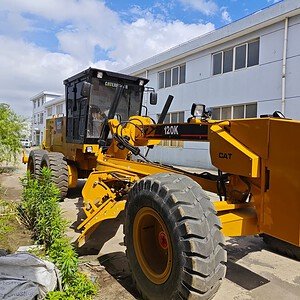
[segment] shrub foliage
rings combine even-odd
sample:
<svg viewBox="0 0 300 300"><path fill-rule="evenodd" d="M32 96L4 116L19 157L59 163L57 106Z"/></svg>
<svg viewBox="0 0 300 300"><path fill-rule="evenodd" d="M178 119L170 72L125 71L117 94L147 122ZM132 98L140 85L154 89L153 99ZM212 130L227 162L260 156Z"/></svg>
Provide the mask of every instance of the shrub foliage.
<svg viewBox="0 0 300 300"><path fill-rule="evenodd" d="M22 180L23 188L22 203L20 209L21 214L26 223L32 231L35 239L39 244L44 245L46 253L59 269L61 273L63 287L63 291L58 291L50 292L47 297L52 300L63 299L69 300L78 299L90 299L95 292L95 286L89 281L85 275L78 272L78 259L77 254L65 234L67 223L63 217L59 203L60 195L58 190L51 180L51 171L43 167L40 178L32 178L29 173Z"/></svg>

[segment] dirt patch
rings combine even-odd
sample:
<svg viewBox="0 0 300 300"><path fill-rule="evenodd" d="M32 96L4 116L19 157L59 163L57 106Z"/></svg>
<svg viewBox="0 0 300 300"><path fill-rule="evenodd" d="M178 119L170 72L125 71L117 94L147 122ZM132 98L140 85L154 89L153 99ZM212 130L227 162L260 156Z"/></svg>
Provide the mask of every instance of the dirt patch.
<svg viewBox="0 0 300 300"><path fill-rule="evenodd" d="M133 293L134 287L131 278L128 274L120 273L116 274L112 274L108 273L106 266L101 265L100 266L96 256L92 257L94 258L89 257L81 258L81 262L79 268L81 272L85 274L96 284L98 291L94 298L94 299L109 300L115 300L113 299L124 300L139 299L137 290ZM130 287L130 291L129 292L128 287ZM124 286L124 281L126 283Z"/></svg>
<svg viewBox="0 0 300 300"><path fill-rule="evenodd" d="M20 224L16 217L12 217L9 222L9 224L8 224L10 228L8 232L4 236L0 236L0 249L4 249L6 252L11 253L15 252L20 246L31 245L33 244L30 231L24 228L24 225Z"/></svg>
<svg viewBox="0 0 300 300"><path fill-rule="evenodd" d="M23 166L13 167L9 166L0 168L0 199L5 201L2 203L2 208L0 211L0 223L3 230L0 236L0 249L4 249L9 253L13 253L21 246L32 245L31 232L25 228L25 227L20 221L17 216L17 203L21 201L22 186L20 181L20 177L24 176L25 172L25 168L23 164ZM9 211L7 211L7 206L9 206Z"/></svg>

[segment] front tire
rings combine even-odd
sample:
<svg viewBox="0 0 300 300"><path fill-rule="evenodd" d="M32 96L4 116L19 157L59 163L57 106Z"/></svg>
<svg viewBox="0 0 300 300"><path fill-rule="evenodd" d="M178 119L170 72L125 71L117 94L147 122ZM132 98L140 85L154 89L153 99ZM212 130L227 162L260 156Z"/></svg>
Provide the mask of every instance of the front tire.
<svg viewBox="0 0 300 300"><path fill-rule="evenodd" d="M50 152L44 154L41 161L41 168L46 167L50 169L52 174L52 182L56 185L60 192L60 195L62 199L66 197L68 190L68 169L67 162L64 158L64 154L57 152Z"/></svg>
<svg viewBox="0 0 300 300"><path fill-rule="evenodd" d="M38 178L40 174L40 170L41 162L43 155L48 152L46 150L38 149L36 150L31 150L28 158L27 169L27 171L29 171L31 175L37 178Z"/></svg>
<svg viewBox="0 0 300 300"><path fill-rule="evenodd" d="M127 248L126 253L133 278L139 291L144 299L211 299L217 291L226 272L226 253L223 248L224 238L220 230L221 226L213 206L198 184L188 177L183 175L162 173L149 176L144 178L134 185L129 194L126 209L125 230L125 243Z"/></svg>

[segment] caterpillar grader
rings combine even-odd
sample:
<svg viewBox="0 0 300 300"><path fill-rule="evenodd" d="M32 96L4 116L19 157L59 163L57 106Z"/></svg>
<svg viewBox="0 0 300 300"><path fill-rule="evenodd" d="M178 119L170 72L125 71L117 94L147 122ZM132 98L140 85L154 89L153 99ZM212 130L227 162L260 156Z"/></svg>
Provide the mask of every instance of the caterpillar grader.
<svg viewBox="0 0 300 300"><path fill-rule="evenodd" d="M91 234L104 220L116 218L121 211L125 210L124 230L127 259L137 288L144 299L211 299L217 291L226 273L226 252L224 246L224 236L240 236L260 234L272 248L300 260L300 202L297 198L300 193L300 154L300 139L295 138L300 131L300 122L284 118L280 113L250 119L212 120L203 105L194 104L187 122L167 124L164 120L173 98L169 96L157 122L142 112L142 101L148 79L141 78L90 68L64 81L66 89L66 116L47 120L45 143L42 150L33 150L26 160L30 172L38 176L40 168L46 166L52 170L53 181L59 188L63 198L69 189L76 186L78 178L88 178L82 190L85 218L77 228L82 231L78 239L78 246L82 246ZM150 161L143 153L144 148L150 150L162 140L172 140L209 142L211 161L218 170L217 174L204 173L194 174L169 166ZM218 198L211 202L204 190L218 194ZM155 93L150 93L150 103L155 104L157 100Z"/></svg>

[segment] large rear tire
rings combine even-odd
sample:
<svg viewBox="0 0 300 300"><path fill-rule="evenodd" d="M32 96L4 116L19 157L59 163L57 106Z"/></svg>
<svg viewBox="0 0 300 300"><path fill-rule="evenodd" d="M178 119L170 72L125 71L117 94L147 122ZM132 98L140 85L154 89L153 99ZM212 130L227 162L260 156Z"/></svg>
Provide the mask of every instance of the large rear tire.
<svg viewBox="0 0 300 300"><path fill-rule="evenodd" d="M41 161L41 168L46 167L50 169L52 173L52 180L55 185L56 185L60 192L60 195L62 199L66 197L68 190L68 169L67 162L64 158L64 154L57 152L50 152L44 154Z"/></svg>
<svg viewBox="0 0 300 300"><path fill-rule="evenodd" d="M31 150L28 158L27 169L27 171L29 171L31 175L37 178L38 178L40 174L40 170L41 162L43 155L48 152L46 150L38 149L36 150Z"/></svg>
<svg viewBox="0 0 300 300"><path fill-rule="evenodd" d="M125 230L125 244L127 248L126 252L133 279L139 291L144 299L211 299L217 291L226 272L226 252L223 247L224 243L224 238L220 230L221 225L213 205L197 183L188 177L183 175L162 173L149 176L144 178L134 185L129 194L126 209Z"/></svg>
<svg viewBox="0 0 300 300"><path fill-rule="evenodd" d="M300 261L300 247L298 247L296 246L268 235L266 234L262 234L263 239L264 241L269 247L271 249L275 252L279 253L283 255Z"/></svg>

